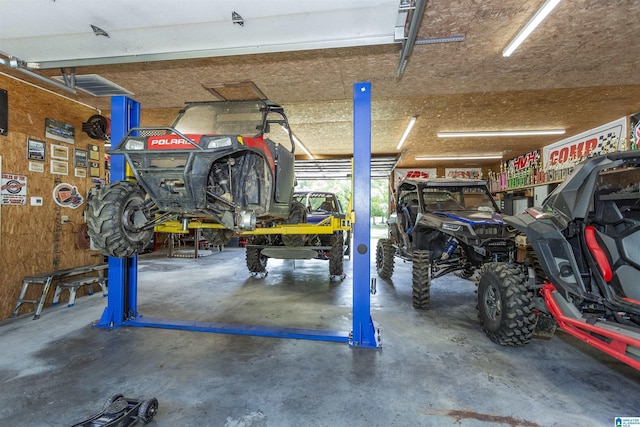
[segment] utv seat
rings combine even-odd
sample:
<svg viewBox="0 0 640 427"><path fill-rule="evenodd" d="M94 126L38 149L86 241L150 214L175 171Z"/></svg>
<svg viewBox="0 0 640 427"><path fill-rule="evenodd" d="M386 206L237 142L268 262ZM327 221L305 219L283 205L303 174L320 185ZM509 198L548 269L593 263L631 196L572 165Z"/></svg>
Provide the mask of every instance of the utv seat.
<svg viewBox="0 0 640 427"><path fill-rule="evenodd" d="M419 203L417 199L412 199L410 203L408 204L408 208L412 223L415 224L415 223L419 209Z"/></svg>
<svg viewBox="0 0 640 427"><path fill-rule="evenodd" d="M618 296L640 302L640 283L637 279L640 275L640 223L636 220L625 218L613 200L599 203L589 225L585 226L585 242L600 273L605 282L612 286Z"/></svg>
<svg viewBox="0 0 640 427"><path fill-rule="evenodd" d="M332 203L329 201L325 201L319 206L319 210L322 211L330 212L334 212L334 208Z"/></svg>
<svg viewBox="0 0 640 427"><path fill-rule="evenodd" d="M402 208L402 215L404 219L403 225L405 230L406 234L410 235L411 232L414 226L416 221L419 208L419 203L417 199L413 199Z"/></svg>

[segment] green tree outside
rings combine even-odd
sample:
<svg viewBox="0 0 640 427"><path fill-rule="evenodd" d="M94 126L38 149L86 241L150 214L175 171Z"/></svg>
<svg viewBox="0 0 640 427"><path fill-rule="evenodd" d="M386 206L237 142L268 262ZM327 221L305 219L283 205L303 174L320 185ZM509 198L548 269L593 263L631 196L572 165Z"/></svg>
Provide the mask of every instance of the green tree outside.
<svg viewBox="0 0 640 427"><path fill-rule="evenodd" d="M342 180L299 180L297 185L294 191L323 191L335 193L344 209L347 209L351 192L351 180L344 179ZM375 179L371 181L371 217L381 217L385 219L389 216L389 188L388 179Z"/></svg>

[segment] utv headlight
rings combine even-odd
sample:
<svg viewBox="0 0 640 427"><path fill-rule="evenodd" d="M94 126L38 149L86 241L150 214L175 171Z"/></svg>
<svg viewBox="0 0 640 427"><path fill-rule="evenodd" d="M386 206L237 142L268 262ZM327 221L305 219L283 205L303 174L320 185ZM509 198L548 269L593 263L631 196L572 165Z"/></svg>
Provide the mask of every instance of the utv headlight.
<svg viewBox="0 0 640 427"><path fill-rule="evenodd" d="M443 222L442 227L444 230L453 231L459 231L462 227L462 226L458 224L448 223L444 223Z"/></svg>
<svg viewBox="0 0 640 427"><path fill-rule="evenodd" d="M128 150L143 150L144 148L144 141L139 140L135 139L129 139L124 143L124 148Z"/></svg>
<svg viewBox="0 0 640 427"><path fill-rule="evenodd" d="M214 139L208 142L206 148L211 149L226 147L231 146L232 142L230 138L226 137L227 138L220 138Z"/></svg>

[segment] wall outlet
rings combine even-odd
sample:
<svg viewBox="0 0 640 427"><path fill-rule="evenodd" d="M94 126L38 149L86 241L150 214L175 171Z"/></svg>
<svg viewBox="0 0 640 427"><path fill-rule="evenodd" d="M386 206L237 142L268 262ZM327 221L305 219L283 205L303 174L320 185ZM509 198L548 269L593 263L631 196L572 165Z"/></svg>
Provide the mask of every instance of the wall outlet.
<svg viewBox="0 0 640 427"><path fill-rule="evenodd" d="M61 223L64 224L68 223L69 221L69 217L66 215L62 215L61 218Z"/></svg>

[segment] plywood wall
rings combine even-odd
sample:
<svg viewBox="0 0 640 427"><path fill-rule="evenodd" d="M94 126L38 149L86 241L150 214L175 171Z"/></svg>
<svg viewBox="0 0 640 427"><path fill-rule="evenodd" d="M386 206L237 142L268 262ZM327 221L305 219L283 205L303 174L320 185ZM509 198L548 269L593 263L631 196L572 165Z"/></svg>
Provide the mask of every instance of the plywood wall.
<svg viewBox="0 0 640 427"><path fill-rule="evenodd" d="M82 244L81 227L84 222L83 213L86 203L86 195L92 184L89 169L84 169L86 177L75 177L74 148L87 149L89 144L100 146L100 177L104 178L105 172L104 164L105 150L102 142L90 139L81 129L82 123L98 111L64 96L60 96L16 79L0 74L0 88L8 90L8 135L0 137L0 155L2 159L2 173L27 176L26 205L0 205L0 319L8 318L13 310L24 276L100 262L102 258L98 252L84 248ZM47 117L75 127L75 139L73 144L45 137L45 121ZM72 184L84 199L79 207L60 206L54 202L53 189L60 183ZM68 148L68 160L58 160L68 165L68 175L51 174L52 144ZM45 141L45 161L27 160L27 142L29 138ZM40 286L32 284L33 289L26 297L39 298ZM31 197L42 198L42 206L31 206ZM36 168L43 168L42 172L30 171L30 161ZM69 219L68 224L61 224L61 218L65 214ZM22 312L32 311L31 304L23 306ZM51 289L47 304L51 301L53 292Z"/></svg>

